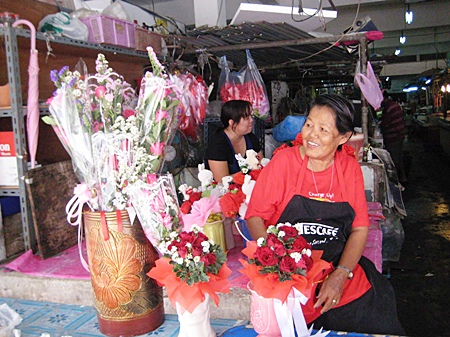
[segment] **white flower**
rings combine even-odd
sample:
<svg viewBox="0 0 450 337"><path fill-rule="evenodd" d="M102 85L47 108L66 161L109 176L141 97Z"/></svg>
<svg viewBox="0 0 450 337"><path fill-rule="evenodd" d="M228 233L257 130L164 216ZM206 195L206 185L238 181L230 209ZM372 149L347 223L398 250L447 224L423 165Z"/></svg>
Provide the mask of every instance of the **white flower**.
<svg viewBox="0 0 450 337"><path fill-rule="evenodd" d="M300 223L297 223L293 226L300 234L302 229L302 224Z"/></svg>
<svg viewBox="0 0 450 337"><path fill-rule="evenodd" d="M257 244L259 248L260 247L265 243L265 239L261 237L257 240Z"/></svg>
<svg viewBox="0 0 450 337"><path fill-rule="evenodd" d="M194 259L195 264L196 263L200 262L200 258L202 257L198 256L195 256Z"/></svg>
<svg viewBox="0 0 450 337"><path fill-rule="evenodd" d="M290 256L291 257L295 260L296 264L297 263L302 259L302 254L297 252L293 252L295 253L291 253Z"/></svg>
<svg viewBox="0 0 450 337"><path fill-rule="evenodd" d="M312 253L311 249L304 248L301 253L301 254L306 255L309 257L311 257Z"/></svg>
<svg viewBox="0 0 450 337"><path fill-rule="evenodd" d="M203 247L202 251L205 252L209 252L211 244L209 241L204 241L202 242L201 243L202 247Z"/></svg>
<svg viewBox="0 0 450 337"><path fill-rule="evenodd" d="M285 236L285 232L283 231L279 231L278 233L278 237L281 238Z"/></svg>

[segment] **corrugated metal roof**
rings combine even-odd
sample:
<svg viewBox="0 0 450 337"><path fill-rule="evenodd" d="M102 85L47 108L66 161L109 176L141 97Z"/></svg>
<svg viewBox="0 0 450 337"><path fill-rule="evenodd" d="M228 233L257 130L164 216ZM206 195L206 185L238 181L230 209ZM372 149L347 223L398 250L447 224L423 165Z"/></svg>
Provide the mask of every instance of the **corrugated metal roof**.
<svg viewBox="0 0 450 337"><path fill-rule="evenodd" d="M219 50L223 47L260 43L264 44L282 41L315 39L313 36L285 23L256 22L217 28L195 29L187 32L185 36L177 36L180 46L193 49L199 53L202 49L208 54L212 54L217 58L224 56L233 63L235 69L241 69L246 63L246 49L234 50ZM250 52L258 68L267 75L273 72L275 77L282 71L292 72L296 70L304 73L305 69L312 70L322 69L329 78L328 65L351 64L355 56L351 55L343 47L336 47L329 43L314 43L316 44L281 46L257 48L253 44ZM216 50L211 53L211 49ZM344 69L340 69L341 74Z"/></svg>

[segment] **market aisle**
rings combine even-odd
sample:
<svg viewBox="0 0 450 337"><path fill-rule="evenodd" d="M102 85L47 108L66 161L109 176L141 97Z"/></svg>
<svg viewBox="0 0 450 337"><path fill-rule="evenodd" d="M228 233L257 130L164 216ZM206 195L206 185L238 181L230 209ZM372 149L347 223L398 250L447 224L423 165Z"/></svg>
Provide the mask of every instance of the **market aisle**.
<svg viewBox="0 0 450 337"><path fill-rule="evenodd" d="M409 182L403 194L403 198L408 216L402 222L405 234L405 239L398 263L391 263L391 280L396 293L399 317L408 335L423 337L427 336L438 337L450 336L450 307L448 303L450 296L450 184L450 158L446 157L436 144L427 144L413 135L412 140L407 140L405 150L411 154L412 158L409 174Z"/></svg>

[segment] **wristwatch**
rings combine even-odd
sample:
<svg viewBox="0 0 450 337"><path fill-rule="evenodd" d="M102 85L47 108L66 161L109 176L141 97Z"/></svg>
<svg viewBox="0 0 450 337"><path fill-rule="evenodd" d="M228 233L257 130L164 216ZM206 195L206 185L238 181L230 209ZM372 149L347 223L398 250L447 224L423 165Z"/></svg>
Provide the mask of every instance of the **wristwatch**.
<svg viewBox="0 0 450 337"><path fill-rule="evenodd" d="M352 279L354 275L352 271L348 268L344 266L340 265L339 265L335 267L337 268L335 269L340 269L338 268L345 270L347 273L347 277L348 279Z"/></svg>

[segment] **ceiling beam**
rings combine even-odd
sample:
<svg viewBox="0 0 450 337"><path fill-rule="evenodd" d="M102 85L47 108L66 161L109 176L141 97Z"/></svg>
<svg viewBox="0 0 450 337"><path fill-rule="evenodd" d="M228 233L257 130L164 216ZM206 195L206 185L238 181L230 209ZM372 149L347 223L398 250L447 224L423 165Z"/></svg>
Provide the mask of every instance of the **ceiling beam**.
<svg viewBox="0 0 450 337"><path fill-rule="evenodd" d="M322 37L307 39L297 39L280 41L249 43L230 45L219 46L199 49L189 49L185 50L186 55L187 54L206 52L216 53L219 52L240 50L251 49L258 49L280 47L291 46L308 45L324 43L331 43L353 41L366 42L367 40L366 32L362 32L360 33L353 33L344 35L336 36L332 36Z"/></svg>

